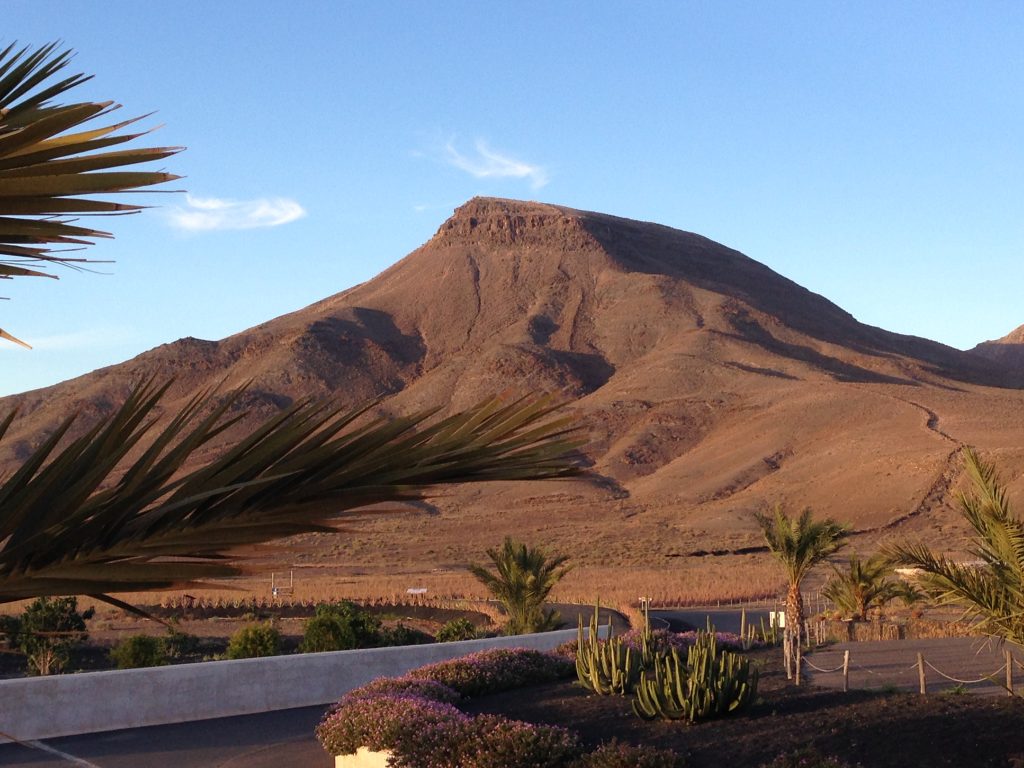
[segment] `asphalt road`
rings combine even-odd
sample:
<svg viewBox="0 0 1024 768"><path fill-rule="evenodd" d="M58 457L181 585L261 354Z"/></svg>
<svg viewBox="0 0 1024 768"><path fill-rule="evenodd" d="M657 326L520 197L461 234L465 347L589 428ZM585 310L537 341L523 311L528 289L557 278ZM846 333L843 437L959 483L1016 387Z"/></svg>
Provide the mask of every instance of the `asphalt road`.
<svg viewBox="0 0 1024 768"><path fill-rule="evenodd" d="M317 706L276 712L51 739L27 744L0 744L0 766L15 768L68 768L75 765L88 768L242 768L332 768L334 758L326 754L314 737L314 729L327 707Z"/></svg>

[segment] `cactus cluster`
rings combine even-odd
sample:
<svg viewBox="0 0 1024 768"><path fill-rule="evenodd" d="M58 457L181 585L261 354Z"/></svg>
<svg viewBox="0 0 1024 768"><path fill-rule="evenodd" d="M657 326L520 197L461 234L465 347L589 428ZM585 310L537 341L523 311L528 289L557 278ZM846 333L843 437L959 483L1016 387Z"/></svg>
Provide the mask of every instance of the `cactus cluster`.
<svg viewBox="0 0 1024 768"><path fill-rule="evenodd" d="M650 720L656 718L697 720L720 716L748 706L756 698L758 671L752 668L748 659L728 651L719 651L714 631L710 630L698 632L697 640L687 653L685 664L678 650L658 655L653 664L653 669L642 671L636 687L636 697L632 703L634 712L641 718Z"/></svg>
<svg viewBox="0 0 1024 768"><path fill-rule="evenodd" d="M595 606L594 616L590 620L589 633L584 633L582 616L579 620L576 659L577 676L583 686L600 695L627 695L635 690L643 671L652 667L655 657L648 618L645 611L644 629L641 635L641 648L636 650L626 645L621 638L616 636L610 619L607 625L605 640L599 639L599 606Z"/></svg>

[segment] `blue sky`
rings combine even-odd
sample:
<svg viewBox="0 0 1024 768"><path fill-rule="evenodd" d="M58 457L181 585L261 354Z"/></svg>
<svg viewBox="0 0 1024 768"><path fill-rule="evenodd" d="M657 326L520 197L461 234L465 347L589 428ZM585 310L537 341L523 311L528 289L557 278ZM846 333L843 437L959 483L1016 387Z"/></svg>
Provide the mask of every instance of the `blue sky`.
<svg viewBox="0 0 1024 768"><path fill-rule="evenodd" d="M66 0L4 0L4 39L38 45L58 38L78 52L72 68L95 75L78 98L119 101L126 117L157 111L151 143L189 148L162 166L188 177L176 185L190 194L148 196L160 208L109 222L116 239L98 243L88 255L115 261L98 275L60 271L61 281L26 279L5 282L0 325L37 348L0 347L0 395L49 385L187 335L215 340L367 280L428 239L454 208L476 194L532 199L661 223L705 235L737 249L835 302L864 322L966 348L1024 324L1024 277L1024 4L1017 2L650 2L422 2L104 1L103 6Z"/></svg>

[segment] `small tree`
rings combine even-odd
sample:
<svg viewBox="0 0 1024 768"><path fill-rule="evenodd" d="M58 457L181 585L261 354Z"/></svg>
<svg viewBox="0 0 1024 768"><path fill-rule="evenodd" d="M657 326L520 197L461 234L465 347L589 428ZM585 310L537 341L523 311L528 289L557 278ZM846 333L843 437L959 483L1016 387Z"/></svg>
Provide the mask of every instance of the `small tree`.
<svg viewBox="0 0 1024 768"><path fill-rule="evenodd" d="M85 620L93 615L92 608L81 614L77 609L77 599L73 597L50 598L40 597L28 606L17 621L14 646L26 655L30 673L40 675L60 674L69 661L72 648L87 638Z"/></svg>
<svg viewBox="0 0 1024 768"><path fill-rule="evenodd" d="M850 556L848 568L843 570L833 567L833 574L823 590L823 595L833 602L846 618L859 621L866 619L871 608L881 608L896 598L908 603L914 602L920 596L913 587L895 579L893 567L884 555L877 554L863 561L856 555Z"/></svg>
<svg viewBox="0 0 1024 768"><path fill-rule="evenodd" d="M542 549L529 547L510 538L506 538L501 549L488 549L487 553L495 568L494 573L483 566L474 564L468 567L472 575L482 582L496 599L502 603L508 617L508 634L522 634L546 631L557 628L561 620L557 612L542 607L553 586L572 568L563 566L569 558L562 555L550 556Z"/></svg>
<svg viewBox="0 0 1024 768"><path fill-rule="evenodd" d="M786 619L787 635L797 631L804 621L804 609L802 595L800 590L802 581L811 570L843 546L849 529L832 519L814 521L810 508L805 508L798 517L792 518L785 514L781 504L776 504L771 515L755 513L755 519L760 527L770 551L783 566L788 583L786 603Z"/></svg>

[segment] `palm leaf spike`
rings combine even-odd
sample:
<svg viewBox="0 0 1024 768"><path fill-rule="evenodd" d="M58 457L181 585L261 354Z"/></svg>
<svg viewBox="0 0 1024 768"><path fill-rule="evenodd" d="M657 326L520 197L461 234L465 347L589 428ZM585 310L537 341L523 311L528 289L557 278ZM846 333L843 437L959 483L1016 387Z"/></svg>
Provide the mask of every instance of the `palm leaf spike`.
<svg viewBox="0 0 1024 768"><path fill-rule="evenodd" d="M109 101L56 105L52 101L92 78L80 73L56 79L72 58L71 50L58 51L59 43L51 43L32 50L27 46L17 49L13 43L0 52L0 278L35 276L58 277L42 270L51 263L76 268L95 261L71 255L66 247L56 250L53 246L86 247L98 238L112 237L108 231L72 224L67 215L127 214L141 211L145 206L83 196L125 193L175 180L179 176L160 170L110 170L162 160L181 151L182 147L158 147L99 151L140 138L145 132L117 133L146 116L80 130L83 125L105 117L121 106ZM0 338L28 347L10 333L0 330Z"/></svg>
<svg viewBox="0 0 1024 768"><path fill-rule="evenodd" d="M242 390L220 397L211 392L198 396L160 431L152 444L110 485L109 479L128 454L155 430L155 410L167 388L149 381L137 388L120 409L61 448L63 437L74 421L70 418L9 477L0 482L0 602L44 595L95 594L161 589L241 572L226 555L234 547L301 532L327 530L350 509L375 502L419 497L438 484L527 477L563 477L580 472L571 455L581 443L555 418L549 433L537 430L546 421L530 403L485 403L432 425L424 425L425 414L352 428L352 414L313 403L297 403L202 468L184 471L191 456L240 416L228 417ZM458 426L476 420L482 409L493 414L480 422L492 441L482 446L475 438L479 431L458 433Z"/></svg>

